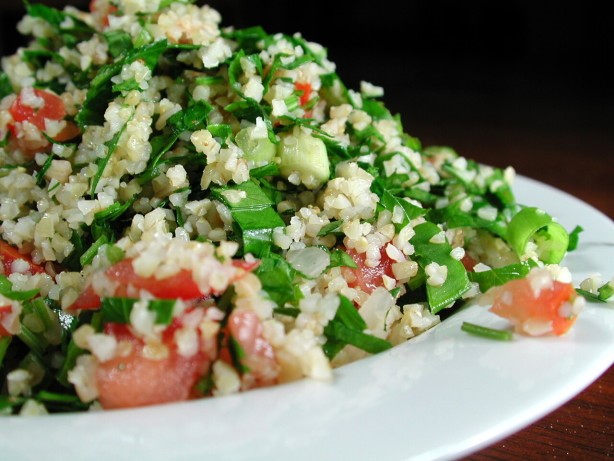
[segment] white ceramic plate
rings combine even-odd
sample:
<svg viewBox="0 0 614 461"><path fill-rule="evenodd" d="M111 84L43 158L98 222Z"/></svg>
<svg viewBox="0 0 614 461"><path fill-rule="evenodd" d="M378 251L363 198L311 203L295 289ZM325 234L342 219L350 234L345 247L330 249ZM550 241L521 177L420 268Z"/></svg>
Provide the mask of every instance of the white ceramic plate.
<svg viewBox="0 0 614 461"><path fill-rule="evenodd" d="M518 337L512 342L497 342L471 336L459 330L463 320L504 328L507 324L479 305L463 310L424 335L384 353L338 369L332 383L305 381L233 396L141 409L30 418L9 417L0 420L0 458L8 460L64 461L82 459L98 461L239 460L376 460L381 461L453 459L474 452L528 425L573 397L605 371L614 362L614 308L589 303L574 327L566 336L535 339ZM602 214L572 196L521 176L515 188L519 203L540 206L558 218L568 230L580 223L585 229L579 250L570 254L566 261L573 273L576 284L592 272L599 272L608 277L614 276L614 223Z"/></svg>

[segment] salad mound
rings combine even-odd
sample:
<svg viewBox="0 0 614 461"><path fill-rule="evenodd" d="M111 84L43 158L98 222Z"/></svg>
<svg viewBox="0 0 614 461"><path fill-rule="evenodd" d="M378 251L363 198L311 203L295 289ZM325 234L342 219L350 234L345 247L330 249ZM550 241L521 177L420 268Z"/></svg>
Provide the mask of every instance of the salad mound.
<svg viewBox="0 0 614 461"><path fill-rule="evenodd" d="M32 38L28 46L3 59L0 77L0 387L0 412L18 414L122 408L227 394L304 378L330 380L335 367L387 350L435 326L443 317L486 291L494 298L493 311L510 318L520 333L563 334L576 318L583 301L571 288L569 271L557 265L571 247L568 232L546 212L516 203L512 190L514 169L500 170L466 159L448 147L425 146L404 131L400 117L385 108L382 88L363 81L358 91L346 87L323 47L298 35L270 34L260 27L221 27L221 17L215 9L178 0L93 0L89 12L30 4L17 29Z"/></svg>

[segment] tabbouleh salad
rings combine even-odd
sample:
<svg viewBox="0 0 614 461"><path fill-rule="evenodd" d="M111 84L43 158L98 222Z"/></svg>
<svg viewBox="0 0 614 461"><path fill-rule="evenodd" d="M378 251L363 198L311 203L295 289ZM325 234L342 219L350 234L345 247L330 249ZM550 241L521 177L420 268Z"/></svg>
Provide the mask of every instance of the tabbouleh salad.
<svg viewBox="0 0 614 461"><path fill-rule="evenodd" d="M466 159L447 147L425 146L404 132L400 118L385 107L381 87L362 81L359 90L347 89L323 47L298 35L269 34L260 27L221 27L220 13L209 7L175 0L93 0L89 12L30 4L17 29L32 38L29 45L2 59L0 83L0 412L7 414L35 414L142 406L231 393L305 378L331 380L335 367L387 350L435 326L441 318L486 291L496 313L510 319L520 334L562 334L573 324L584 300L572 289L570 272L557 264L576 243L578 230L569 233L544 211L516 203L511 188L515 171L492 168ZM611 297L611 285L604 285L594 296Z"/></svg>

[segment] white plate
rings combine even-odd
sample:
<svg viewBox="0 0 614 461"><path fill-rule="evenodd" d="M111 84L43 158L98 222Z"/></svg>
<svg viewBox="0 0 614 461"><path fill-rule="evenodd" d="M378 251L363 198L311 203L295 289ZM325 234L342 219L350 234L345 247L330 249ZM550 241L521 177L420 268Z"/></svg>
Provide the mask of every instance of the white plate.
<svg viewBox="0 0 614 461"><path fill-rule="evenodd" d="M463 310L424 335L384 353L338 369L332 383L304 381L232 396L142 409L30 418L9 417L0 420L0 452L5 460L67 461L75 459L127 461L208 460L376 460L380 461L452 459L476 451L528 425L575 396L614 362L614 309L590 303L567 336L535 339L517 337L513 342L498 342L470 336L459 329L464 319L501 328L507 324L479 305ZM558 218L568 230L580 223L586 230L581 235L581 247L565 260L572 270L576 284L593 271L610 278L614 273L614 224L610 219L572 196L521 176L515 188L519 203L540 206Z"/></svg>

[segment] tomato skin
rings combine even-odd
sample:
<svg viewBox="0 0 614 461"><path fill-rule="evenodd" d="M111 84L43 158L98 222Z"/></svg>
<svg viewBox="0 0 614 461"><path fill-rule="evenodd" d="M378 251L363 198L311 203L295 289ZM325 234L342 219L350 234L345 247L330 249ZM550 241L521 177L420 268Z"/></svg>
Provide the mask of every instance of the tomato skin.
<svg viewBox="0 0 614 461"><path fill-rule="evenodd" d="M144 343L132 335L126 325L112 324L106 324L105 333L114 336L119 341L128 341L132 346L130 352L125 356L119 356L99 364L96 373L96 380L99 393L99 400L104 409L110 409L129 408L188 400L192 395L192 389L197 382L209 369L210 361L207 355L201 350L189 357L181 356L172 344L165 343L168 350L168 356L158 360L147 358L143 356Z"/></svg>
<svg viewBox="0 0 614 461"><path fill-rule="evenodd" d="M28 263L32 274L43 273L45 272L44 268L34 263L28 255L21 254L17 249L3 241L0 240L0 261L3 267L4 274L12 274L12 265L15 260L23 260Z"/></svg>
<svg viewBox="0 0 614 461"><path fill-rule="evenodd" d="M383 275L393 277L392 266L394 262L388 255L383 247L380 254L380 261L378 265L374 267L365 266L366 253L358 253L352 249L344 249L352 258L359 268L353 268L343 267L342 272L344 276L348 281L348 285L353 288L358 288L368 294L372 293L377 288L383 286Z"/></svg>
<svg viewBox="0 0 614 461"><path fill-rule="evenodd" d="M536 297L529 278L524 278L510 281L503 285L494 289L494 301L490 310L496 314L509 320L514 324L518 332L531 335L542 334L532 332L528 324L536 322L547 325L550 323L552 332L557 335L563 335L570 329L577 319L576 313L572 313L566 316L561 314L561 307L566 303L573 303L576 296L572 283L562 283L558 281L553 281L551 287L543 287Z"/></svg>

